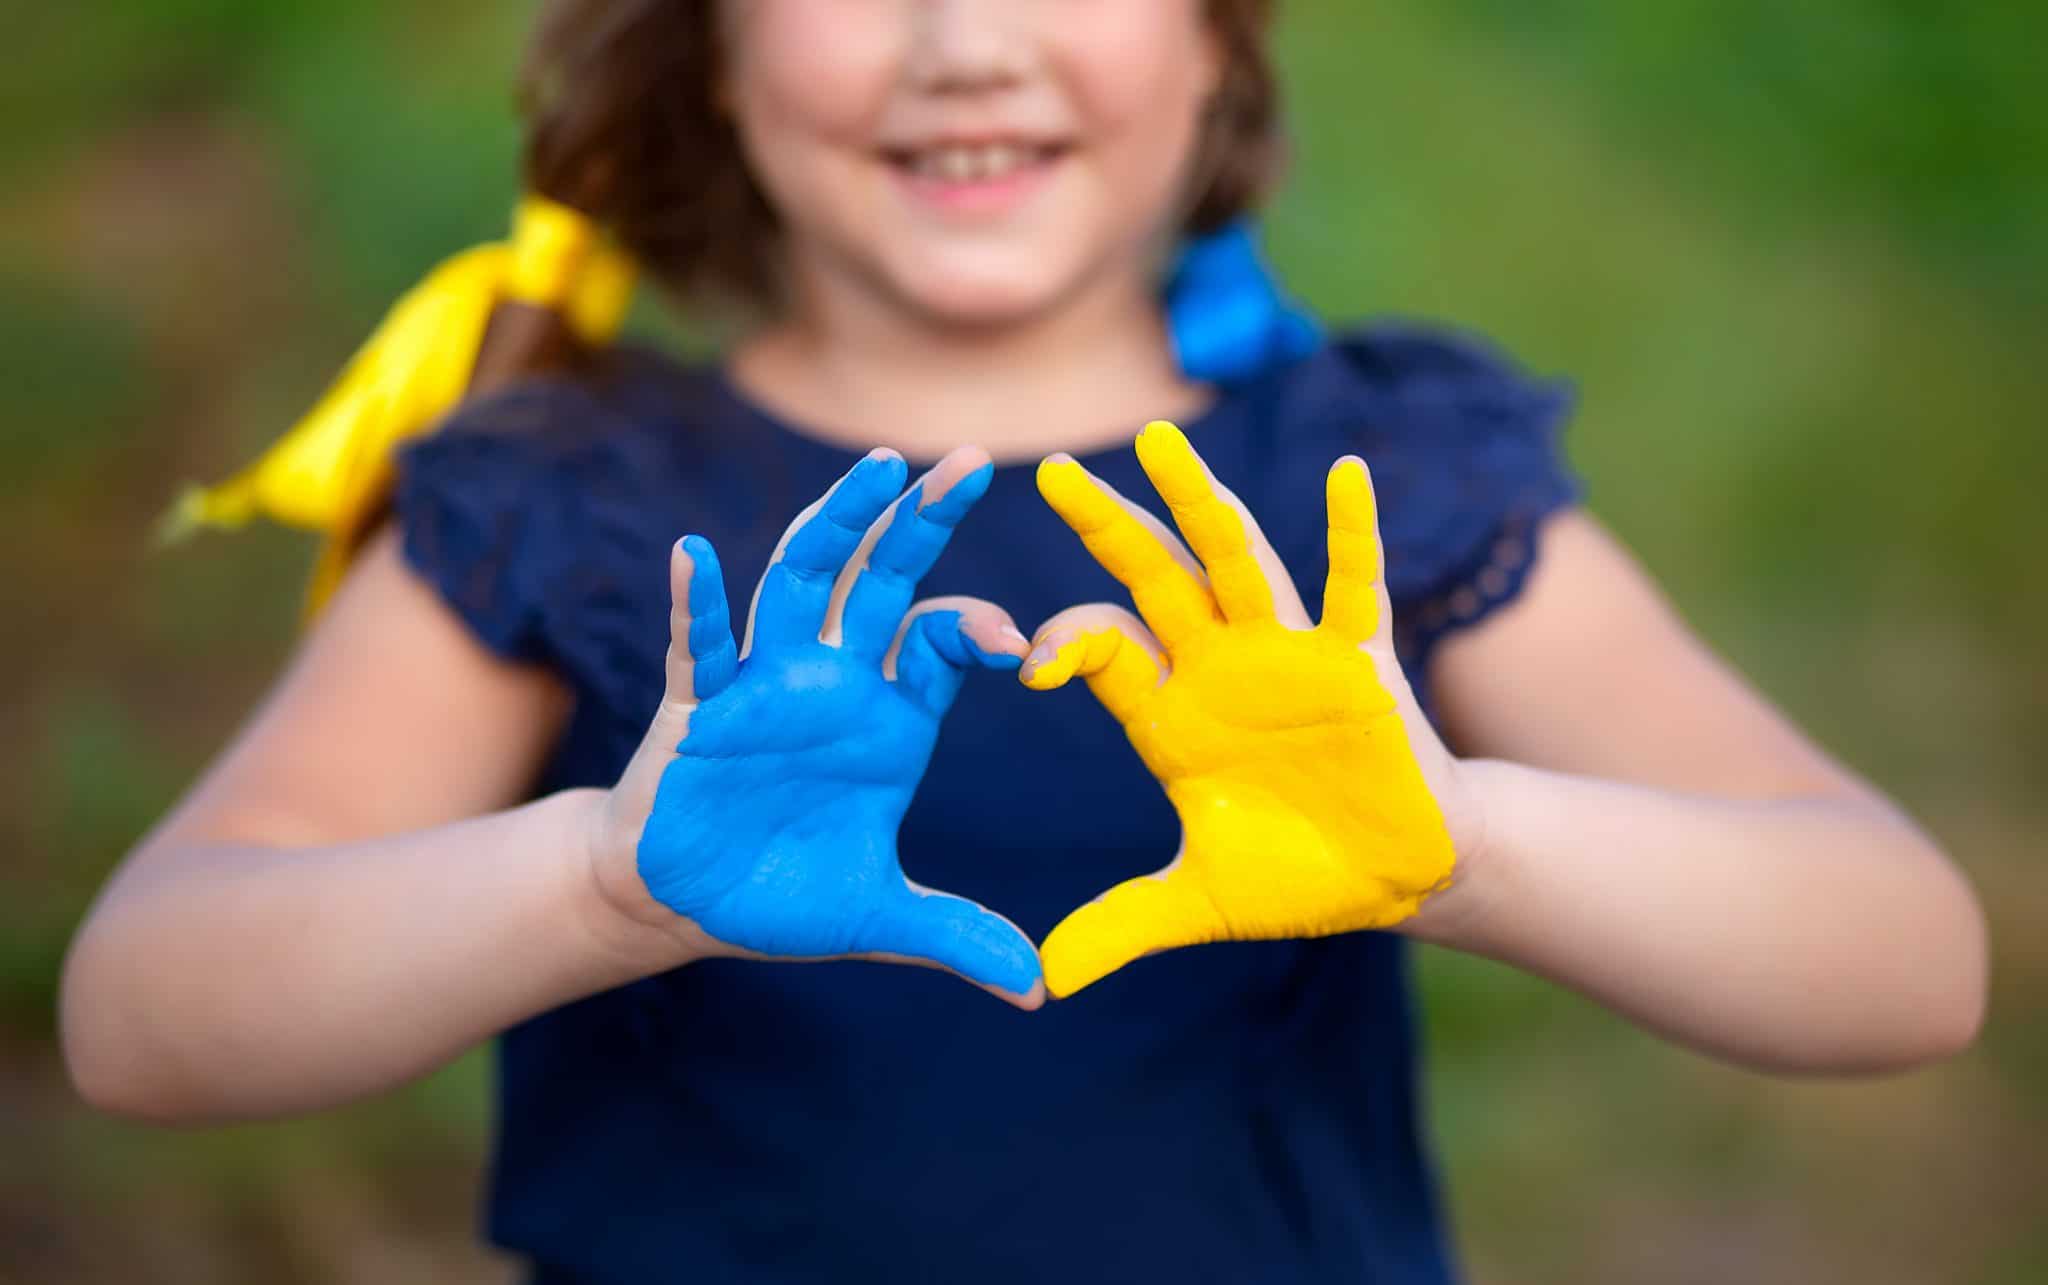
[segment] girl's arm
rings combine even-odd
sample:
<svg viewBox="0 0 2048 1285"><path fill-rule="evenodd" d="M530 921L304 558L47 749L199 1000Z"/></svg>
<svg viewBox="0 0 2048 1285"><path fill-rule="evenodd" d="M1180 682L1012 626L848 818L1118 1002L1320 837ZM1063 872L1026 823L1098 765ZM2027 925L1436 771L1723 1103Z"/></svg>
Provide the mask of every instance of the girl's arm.
<svg viewBox="0 0 2048 1285"><path fill-rule="evenodd" d="M1984 1016L1988 951L1982 914L1967 883L1936 845L1882 796L1824 755L1693 637L1631 558L1588 516L1567 512L1546 525L1543 556L1517 602L1442 644L1432 672L1447 736L1466 757L1459 768L1480 819L1477 842L1460 854L1460 878L1407 925L1416 936L1510 962L1568 985L1675 1039L1751 1065L1783 1070L1872 1071L1943 1057L1971 1044Z"/></svg>
<svg viewBox="0 0 2048 1285"><path fill-rule="evenodd" d="M761 584L741 647L714 552L694 536L671 551L668 683L641 745L612 789L567 791L523 808L461 821L522 797L565 714L565 696L549 678L494 661L401 562L389 535L373 546L327 611L275 694L187 802L129 857L89 915L67 961L61 1004L66 1059L84 1096L104 1108L167 1121L266 1116L333 1104L401 1083L537 1012L701 957L866 958L946 968L1025 1009L1043 1002L1035 951L1015 926L974 903L909 884L895 855L895 833L967 670L1015 667L1024 642L998 607L975 599L912 600L916 587L990 480L986 455L963 447L906 490L901 457L874 452L791 524Z"/></svg>
<svg viewBox="0 0 2048 1285"><path fill-rule="evenodd" d="M1182 850L1164 870L1120 884L1067 917L1041 945L1048 988L1065 997L1149 952L1206 941L1314 936L1385 927L1493 956L1560 980L1681 1041L1762 1067L1843 1071L1900 1066L1953 1052L1972 1040L1985 1005L1985 939L1979 909L1959 873L1891 805L1822 756L1693 642L1626 557L1583 515L1551 521L1541 567L1517 604L1442 648L1436 686L1457 745L1535 766L1455 759L1422 714L1395 655L1372 492L1362 460L1341 459L1327 478L1330 567L1318 623L1249 512L1211 475L1176 428L1155 423L1138 437L1137 455L1188 544L1069 459L1055 456L1040 471L1041 492L1104 566L1130 589L1143 620L1105 603L1070 609L1043 625L1020 676L1037 689L1084 677L1166 789L1182 820Z"/></svg>
<svg viewBox="0 0 2048 1285"><path fill-rule="evenodd" d="M632 926L595 895L587 837L599 791L573 792L488 816L521 797L566 716L567 695L549 675L494 658L402 563L390 533L373 542L273 693L184 803L132 852L96 903L72 948L63 979L61 1019L66 1056L79 1091L98 1107L168 1122L273 1115L351 1099L421 1074L526 1015L689 958L687 940Z"/></svg>

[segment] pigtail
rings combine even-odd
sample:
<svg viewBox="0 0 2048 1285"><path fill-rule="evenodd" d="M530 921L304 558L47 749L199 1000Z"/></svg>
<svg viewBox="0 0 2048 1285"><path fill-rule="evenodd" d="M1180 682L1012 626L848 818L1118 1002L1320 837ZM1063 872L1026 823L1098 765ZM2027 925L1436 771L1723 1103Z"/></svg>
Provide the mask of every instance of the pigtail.
<svg viewBox="0 0 2048 1285"><path fill-rule="evenodd" d="M218 485L187 488L159 526L160 541L177 540L202 527L236 529L259 517L319 532L325 537L307 594L308 616L317 611L339 582L360 546L387 513L396 451L404 441L432 430L463 401L536 374L574 373L588 368L621 326L637 272L617 233L637 209L613 177L646 160L666 127L654 107L673 68L652 28L691 13L708 21L709 4L663 0L550 0L528 57L521 91L529 128L525 162L528 195L518 204L509 240L474 248L448 260L399 301L316 406L252 465Z"/></svg>
<svg viewBox="0 0 2048 1285"><path fill-rule="evenodd" d="M519 207L505 278L478 345L467 392L469 396L486 395L523 378L540 375L575 375L587 372L616 333L629 304L636 272L631 259L587 216L555 197L529 196Z"/></svg>
<svg viewBox="0 0 2048 1285"><path fill-rule="evenodd" d="M1285 162L1278 82L1266 46L1273 10L1272 0L1209 0L1208 17L1223 50L1224 76L1208 106L1207 117L1191 163L1184 228L1191 236L1206 236L1250 213L1277 182Z"/></svg>
<svg viewBox="0 0 2048 1285"><path fill-rule="evenodd" d="M609 3L599 8L556 0L543 6L520 73L519 104L527 125L522 160L524 190L595 227L609 224L617 189L605 176L617 163L603 141L618 130L616 99L592 101L568 92L589 67L614 61L625 44L641 37L647 4L642 0ZM523 267L514 266L523 288L509 290L490 314L472 373L470 396L483 396L532 375L582 375L593 365L600 347L584 337L593 329L566 312L567 282L549 279L550 273L578 270L544 249L545 243L579 231L563 220L555 226L535 229L531 255ZM592 111L610 101L614 111Z"/></svg>
<svg viewBox="0 0 2048 1285"><path fill-rule="evenodd" d="M602 347L617 333L630 299L634 270L628 258L582 213L544 197L529 196L518 204L510 240L472 248L446 261L399 301L316 406L250 467L216 486L188 488L167 517L160 534L173 540L201 527L238 528L259 517L320 532L325 538L308 592L307 614L317 613L386 511L398 446L432 429L476 387L479 375L500 383L536 366L544 352L569 361ZM495 328L497 349L489 363L483 359Z"/></svg>

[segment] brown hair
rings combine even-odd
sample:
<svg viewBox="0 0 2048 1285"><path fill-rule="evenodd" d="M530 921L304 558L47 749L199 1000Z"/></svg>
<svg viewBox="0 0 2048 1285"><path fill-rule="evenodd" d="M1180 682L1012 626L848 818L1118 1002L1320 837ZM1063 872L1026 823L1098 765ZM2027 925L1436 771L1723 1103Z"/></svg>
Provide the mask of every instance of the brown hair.
<svg viewBox="0 0 2048 1285"><path fill-rule="evenodd" d="M626 247L649 276L678 299L765 308L775 296L777 217L748 170L736 132L715 98L722 74L717 0L547 0L528 48L519 94L527 125L524 166L528 189L591 215ZM1277 90L1265 43L1275 0L1204 0L1208 18L1222 43L1225 69L1192 161L1185 229L1197 234L1213 230L1254 206L1277 173L1281 153ZM508 303L493 318L474 382L478 389L492 388L525 373L576 367L586 358L563 323L545 311Z"/></svg>

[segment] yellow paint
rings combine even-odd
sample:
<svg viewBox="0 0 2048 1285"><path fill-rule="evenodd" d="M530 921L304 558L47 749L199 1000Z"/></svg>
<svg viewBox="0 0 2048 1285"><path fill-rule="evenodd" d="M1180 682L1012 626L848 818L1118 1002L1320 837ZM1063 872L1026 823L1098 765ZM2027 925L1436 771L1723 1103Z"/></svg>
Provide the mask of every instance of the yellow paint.
<svg viewBox="0 0 2048 1285"><path fill-rule="evenodd" d="M633 283L634 265L586 216L547 199L529 195L517 208L512 239L467 250L444 263L399 301L318 404L259 459L240 473L211 487L187 489L160 529L164 540L177 539L200 527L237 528L260 516L326 534L308 593L309 612L316 611L341 580L371 517L378 513L391 485L394 453L405 440L431 430L466 394L492 310L505 299L558 310L577 336L592 347L608 343L622 325Z"/></svg>
<svg viewBox="0 0 2048 1285"><path fill-rule="evenodd" d="M1323 621L1312 629L1291 629L1274 617L1273 596L1236 510L1218 496L1205 467L1176 427L1155 422L1137 438L1139 459L1209 574L1207 583L1184 567L1145 525L1071 460L1048 461L1038 472L1040 492L1108 570L1131 589L1142 614L1167 651L1167 677L1145 645L1109 627L1061 643L1053 657L1021 674L1026 686L1047 691L1081 675L1164 787L1183 824L1183 851L1165 871L1124 882L1064 918L1041 946L1046 982L1054 996L1068 996L1146 953L1212 941L1314 937L1398 923L1449 880L1455 860L1450 836L1410 745L1397 703L1380 680L1366 643L1383 644L1379 549L1369 480L1354 460L1333 469L1328 480L1330 572Z"/></svg>

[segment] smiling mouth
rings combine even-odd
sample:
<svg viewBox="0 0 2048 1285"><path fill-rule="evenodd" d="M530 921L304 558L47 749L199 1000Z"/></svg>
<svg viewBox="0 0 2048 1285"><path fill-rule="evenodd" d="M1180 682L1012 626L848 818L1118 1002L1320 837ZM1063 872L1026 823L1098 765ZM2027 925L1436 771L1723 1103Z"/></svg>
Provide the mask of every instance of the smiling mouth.
<svg viewBox="0 0 2048 1285"><path fill-rule="evenodd" d="M885 148L882 154L885 161L906 175L921 180L952 184L965 184L989 182L1052 164L1069 150L1067 144L1005 141L980 143L946 143L914 148Z"/></svg>

